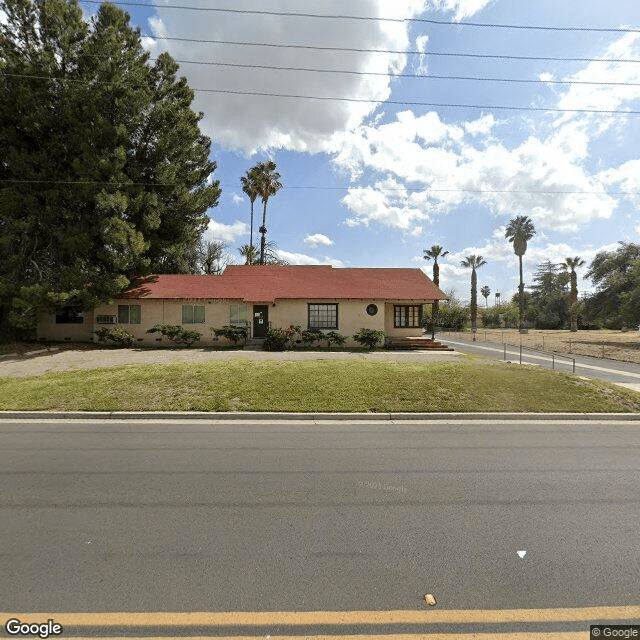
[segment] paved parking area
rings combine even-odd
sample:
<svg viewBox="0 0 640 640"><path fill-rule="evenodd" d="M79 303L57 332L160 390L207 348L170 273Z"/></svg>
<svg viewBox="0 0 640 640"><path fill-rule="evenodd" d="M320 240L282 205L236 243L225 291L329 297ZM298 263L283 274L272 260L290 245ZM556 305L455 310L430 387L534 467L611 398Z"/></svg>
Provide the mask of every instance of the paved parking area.
<svg viewBox="0 0 640 640"><path fill-rule="evenodd" d="M46 373L140 364L166 364L174 362L189 362L226 361L240 358L258 361L277 360L281 361L322 360L332 359L343 360L355 360L359 359L392 362L456 362L465 357L458 352L444 351L377 351L372 353L362 352L328 352L298 351L272 352L245 350L230 350L218 351L201 348L179 349L106 349L95 348L48 350L41 350L36 346L33 351L41 351L31 355L11 356L0 359L0 377L15 377L38 376Z"/></svg>

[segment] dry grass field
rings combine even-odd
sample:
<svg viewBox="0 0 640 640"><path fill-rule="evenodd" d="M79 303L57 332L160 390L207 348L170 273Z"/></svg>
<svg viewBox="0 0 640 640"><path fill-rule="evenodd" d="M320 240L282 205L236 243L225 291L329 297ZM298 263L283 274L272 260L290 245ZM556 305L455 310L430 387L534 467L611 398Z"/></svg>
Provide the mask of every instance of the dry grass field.
<svg viewBox="0 0 640 640"><path fill-rule="evenodd" d="M607 358L622 361L640 363L640 333L637 328L623 332L619 330L606 330L580 331L572 333L568 330L530 330L525 334L520 334L517 329L489 329L479 328L476 335L478 340L497 343L506 343L512 345L521 345L536 349L557 353L583 355L601 358ZM459 333L451 333L469 339L470 331ZM451 334L447 332L442 334L442 339L446 344L446 336Z"/></svg>

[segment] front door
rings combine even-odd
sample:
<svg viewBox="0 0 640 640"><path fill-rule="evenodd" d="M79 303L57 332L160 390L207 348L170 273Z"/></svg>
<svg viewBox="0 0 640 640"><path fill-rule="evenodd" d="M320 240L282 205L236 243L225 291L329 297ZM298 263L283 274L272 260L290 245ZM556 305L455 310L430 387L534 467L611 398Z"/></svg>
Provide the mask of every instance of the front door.
<svg viewBox="0 0 640 640"><path fill-rule="evenodd" d="M262 338L266 337L268 329L268 305L253 305L253 338Z"/></svg>

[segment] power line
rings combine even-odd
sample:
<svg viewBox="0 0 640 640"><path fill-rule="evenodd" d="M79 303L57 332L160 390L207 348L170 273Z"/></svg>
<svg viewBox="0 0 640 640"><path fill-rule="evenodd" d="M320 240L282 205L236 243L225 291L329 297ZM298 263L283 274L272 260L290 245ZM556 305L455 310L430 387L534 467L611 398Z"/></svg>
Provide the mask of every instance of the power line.
<svg viewBox="0 0 640 640"><path fill-rule="evenodd" d="M490 77L464 76L421 74L396 74L388 72L379 72L333 69L325 69L302 67L290 67L207 61L183 60L175 59L176 63L185 64L204 65L266 70L324 73L332 73L362 76L376 76L396 78L412 78L450 80L479 81L515 83L552 84L572 84L618 86L640 86L640 83L627 82L569 80L554 80L504 78ZM153 61L158 58L148 58Z"/></svg>
<svg viewBox="0 0 640 640"><path fill-rule="evenodd" d="M576 190L529 190L507 189L438 188L428 187L409 187L391 188L387 187L352 185L336 187L313 185L284 185L284 190L312 190L345 191L352 189L373 189L383 192L393 192L456 193L499 194L563 195L594 195L602 197L619 196L631 196L640 195L638 191L617 191L613 192ZM128 187L129 186L170 187L181 186L177 183L153 183L131 182L88 181L80 180L35 180L13 179L0 179L1 183L24 184L53 184L68 185ZM223 184L222 189L231 190L235 188Z"/></svg>
<svg viewBox="0 0 640 640"><path fill-rule="evenodd" d="M488 28L502 28L507 29L580 32L618 33L640 33L640 29L562 26L527 25L471 22L455 22L423 18L397 18L370 16L323 14L300 12L288 12L264 10L254 10L208 7L200 7L184 5L160 5L123 0L111 2L120 6L136 6L155 9L173 9L225 13L244 15L252 15L324 19L354 20L361 21L392 22L400 23L415 22L448 26L466 26ZM88 4L102 4L102 0L81 0Z"/></svg>
<svg viewBox="0 0 640 640"><path fill-rule="evenodd" d="M444 52L413 50L376 49L349 47L301 45L274 43L261 43L212 39L183 38L179 37L157 36L150 34L141 33L141 37L157 40L161 40L210 44L220 44L238 46L299 49L306 50L331 51L363 53L374 53L452 57L530 61L573 62L632 63L640 63L640 59L614 58L564 57L556 56L523 56L503 54L488 54L453 52Z"/></svg>
<svg viewBox="0 0 640 640"><path fill-rule="evenodd" d="M329 96L312 96L308 95L222 89L190 88L195 92L214 93L232 95L254 96L291 99L299 99L323 101L332 101L356 103L383 104L407 106L420 106L436 108L464 108L486 110L502 110L563 113L581 113L605 115L640 115L640 110L608 110L602 109L543 107L469 104L461 103L438 103L432 102L372 99ZM26 79L36 79L50 81L57 81L83 83L83 79L64 78L58 77L0 73L0 77L12 77ZM112 84L106 81L96 81L96 84ZM146 85L129 85L133 87Z"/></svg>
<svg viewBox="0 0 640 640"><path fill-rule="evenodd" d="M249 64L214 61L186 60L173 58L174 61L180 64L187 64L249 69L321 73L331 73L348 75L399 78L429 79L467 81L499 82L510 83L550 84L573 85L571 84L601 86L640 86L640 83L630 82L574 80L502 78L496 77L444 75L420 73L399 73L320 68L279 66L256 64ZM87 54L91 57L103 59L109 59L111 54ZM154 62L160 59L156 57L150 57L147 59Z"/></svg>

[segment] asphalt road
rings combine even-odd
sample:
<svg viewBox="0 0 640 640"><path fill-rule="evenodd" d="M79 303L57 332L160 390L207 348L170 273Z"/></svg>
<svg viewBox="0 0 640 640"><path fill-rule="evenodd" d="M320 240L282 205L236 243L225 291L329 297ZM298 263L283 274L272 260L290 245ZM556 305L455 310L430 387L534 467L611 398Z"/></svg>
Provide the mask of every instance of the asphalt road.
<svg viewBox="0 0 640 640"><path fill-rule="evenodd" d="M127 628L127 635L221 635L229 637L308 634L403 633L408 637L430 638L429 633L498 632L506 638L521 630L541 632L540 637L582 638L593 618L640 622L640 422L516 421L446 421L427 423L270 423L19 421L0 421L0 610L38 619L37 611L64 617L65 637L110 633ZM438 604L432 609L424 603L424 594L434 594ZM504 612L512 609L530 611L521 618ZM80 614L100 611L98 618ZM121 612L112 619L103 612Z"/></svg>
<svg viewBox="0 0 640 640"><path fill-rule="evenodd" d="M521 354L518 346L506 345L496 343L466 340L457 337L448 339L446 334L439 334L437 338L444 343L452 346L460 352L480 355L486 358L493 358L499 360L506 360L518 363L535 365L569 372L573 372L574 367L573 363L575 359L575 374L608 381L623 386L640 391L640 368L639 364L570 354L552 354L523 347Z"/></svg>

